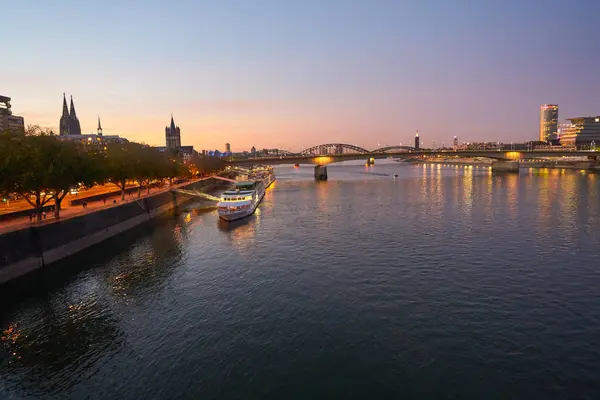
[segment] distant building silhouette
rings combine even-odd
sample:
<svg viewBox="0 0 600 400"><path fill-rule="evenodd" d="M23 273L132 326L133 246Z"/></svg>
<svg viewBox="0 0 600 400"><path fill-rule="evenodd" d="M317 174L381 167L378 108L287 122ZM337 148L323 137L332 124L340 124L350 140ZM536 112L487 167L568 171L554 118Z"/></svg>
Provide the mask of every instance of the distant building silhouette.
<svg viewBox="0 0 600 400"><path fill-rule="evenodd" d="M59 135L81 135L81 128L80 123L77 117L73 100L72 95L70 101L70 112L67 106L66 97L64 92L63 95L63 110L59 125Z"/></svg>
<svg viewBox="0 0 600 400"><path fill-rule="evenodd" d="M69 113L65 113L66 108L66 98L63 102L63 116L61 119L60 132L59 139L79 142L87 146L103 146L109 143L125 143L129 141L115 134L103 135L103 131L100 119L98 116L98 127L96 133L84 134L74 134L73 131L80 130L79 121L75 119L77 123L72 123ZM69 117L65 118L67 114Z"/></svg>
<svg viewBox="0 0 600 400"><path fill-rule="evenodd" d="M166 152L178 154L183 157L184 162L191 162L193 159L193 157L198 155L198 152L191 146L181 146L181 132L179 127L175 125L174 120L172 114L171 117L170 126L165 128L166 146L162 146L154 147L161 152Z"/></svg>
<svg viewBox="0 0 600 400"><path fill-rule="evenodd" d="M420 148L420 140L418 131L417 129L415 136L415 143L414 148L417 150L421 149Z"/></svg>
<svg viewBox="0 0 600 400"><path fill-rule="evenodd" d="M231 153L231 147L230 143L226 143L225 146L225 152L227 153Z"/></svg>
<svg viewBox="0 0 600 400"><path fill-rule="evenodd" d="M7 130L13 133L24 133L24 121L23 117L12 115L10 100L12 98L0 95L0 133L1 133Z"/></svg>
<svg viewBox="0 0 600 400"><path fill-rule="evenodd" d="M172 115L171 118L170 126L165 128L166 144L166 149L178 150L181 146L181 141L180 128L174 124L174 120Z"/></svg>
<svg viewBox="0 0 600 400"><path fill-rule="evenodd" d="M190 145L186 146L181 146L177 149L177 153L183 158L184 162L191 162L193 161L193 157L199 155L199 153ZM154 148L158 150L160 152L166 152L168 148L164 146L155 146ZM171 150L173 149L168 149Z"/></svg>

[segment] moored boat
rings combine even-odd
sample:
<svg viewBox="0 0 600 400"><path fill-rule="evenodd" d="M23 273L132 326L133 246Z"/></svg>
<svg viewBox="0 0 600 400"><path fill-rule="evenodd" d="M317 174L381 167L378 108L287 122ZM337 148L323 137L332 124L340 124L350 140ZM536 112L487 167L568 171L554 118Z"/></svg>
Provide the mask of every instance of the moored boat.
<svg viewBox="0 0 600 400"><path fill-rule="evenodd" d="M231 221L243 218L253 214L265 195L266 190L272 183L276 179L271 167L260 167L252 170L249 180L237 182L234 188L223 192L217 205L219 217L227 221Z"/></svg>

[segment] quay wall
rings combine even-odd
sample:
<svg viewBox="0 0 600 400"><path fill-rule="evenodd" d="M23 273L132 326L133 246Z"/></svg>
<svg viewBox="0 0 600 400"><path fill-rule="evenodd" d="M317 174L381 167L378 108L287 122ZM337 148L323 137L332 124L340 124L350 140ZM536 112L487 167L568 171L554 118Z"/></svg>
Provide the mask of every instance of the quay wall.
<svg viewBox="0 0 600 400"><path fill-rule="evenodd" d="M524 160L519 163L521 169L534 168L561 169L572 169L594 171L600 171L600 163L593 161L532 161ZM454 165L465 165L485 167L489 167L493 164L492 160L487 161L479 160L475 161L465 160L420 160L411 163L416 164L431 164Z"/></svg>
<svg viewBox="0 0 600 400"><path fill-rule="evenodd" d="M126 203L103 209L80 216L66 219L56 222L5 233L0 235L0 285L77 253L103 241L168 212L194 198L184 194L167 191ZM213 178L183 186L203 191L213 190L219 183Z"/></svg>

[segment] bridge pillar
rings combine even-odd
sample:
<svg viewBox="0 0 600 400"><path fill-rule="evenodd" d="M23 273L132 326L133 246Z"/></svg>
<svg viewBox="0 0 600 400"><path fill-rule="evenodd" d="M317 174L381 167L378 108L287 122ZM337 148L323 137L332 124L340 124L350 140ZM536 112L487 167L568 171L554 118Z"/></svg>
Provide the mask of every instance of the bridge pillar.
<svg viewBox="0 0 600 400"><path fill-rule="evenodd" d="M492 160L492 172L500 172L519 173L519 169L520 165L519 161L505 160Z"/></svg>
<svg viewBox="0 0 600 400"><path fill-rule="evenodd" d="M314 170L314 174L315 180L319 181L320 180L327 180L327 167L317 165L319 166L315 166Z"/></svg>

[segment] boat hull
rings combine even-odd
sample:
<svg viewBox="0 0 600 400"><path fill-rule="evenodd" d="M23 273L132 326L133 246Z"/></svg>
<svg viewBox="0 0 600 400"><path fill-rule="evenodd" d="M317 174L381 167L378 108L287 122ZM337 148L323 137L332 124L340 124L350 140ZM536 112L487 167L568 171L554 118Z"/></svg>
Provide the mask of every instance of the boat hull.
<svg viewBox="0 0 600 400"><path fill-rule="evenodd" d="M231 211L233 212L225 211L219 211L219 217L224 220L229 222L241 219L252 215L264 197L267 188L270 187L275 180L276 179L274 175L270 175L269 178L262 182L262 188L261 186L257 193L257 198L251 203L251 207L241 210Z"/></svg>

